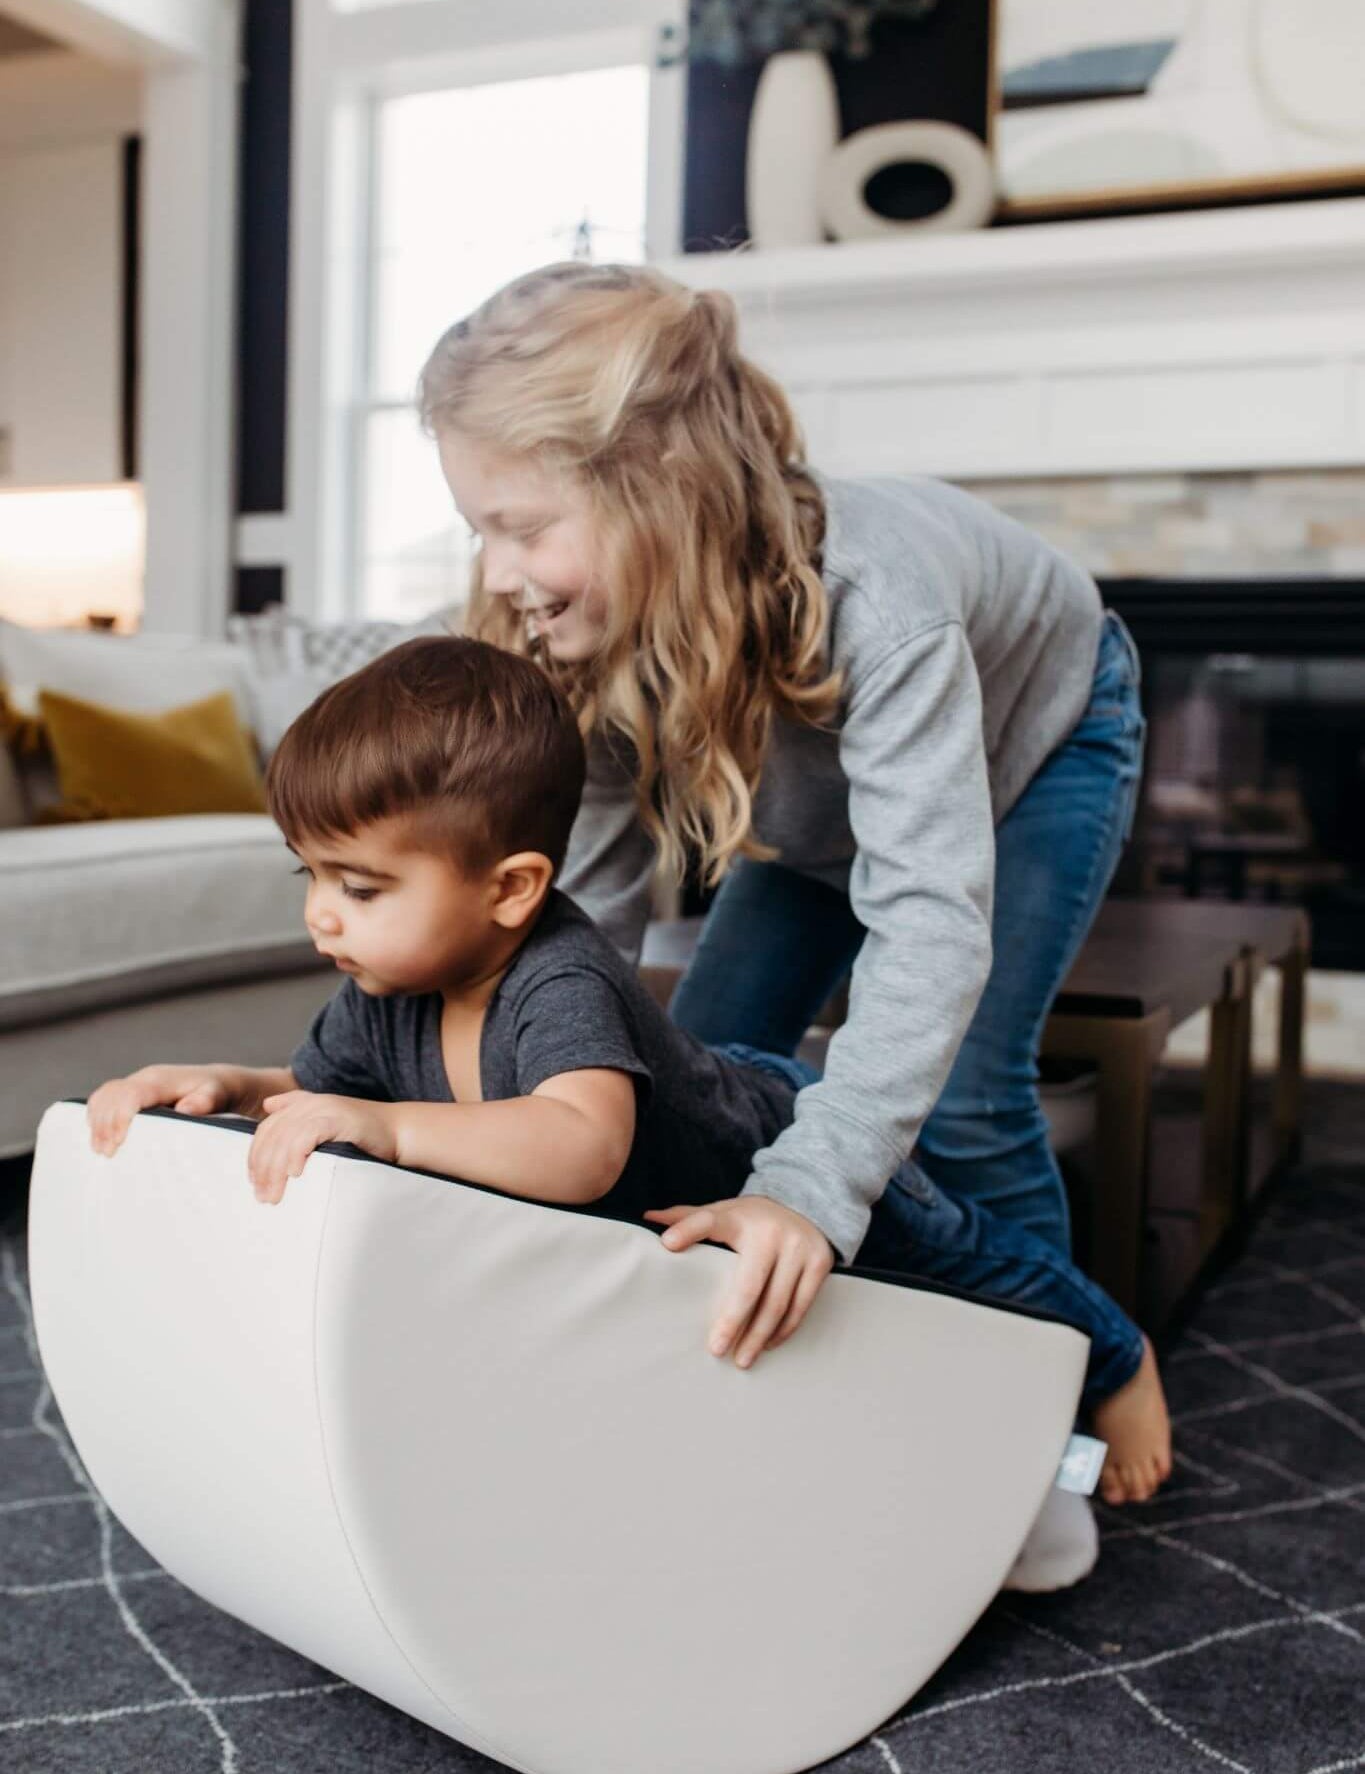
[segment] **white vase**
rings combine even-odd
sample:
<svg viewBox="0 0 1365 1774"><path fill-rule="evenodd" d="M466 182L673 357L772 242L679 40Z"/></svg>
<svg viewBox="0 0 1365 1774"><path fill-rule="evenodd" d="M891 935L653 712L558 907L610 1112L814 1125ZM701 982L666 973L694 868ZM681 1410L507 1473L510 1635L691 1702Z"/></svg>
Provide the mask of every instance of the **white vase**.
<svg viewBox="0 0 1365 1774"><path fill-rule="evenodd" d="M930 120L912 120L869 127L846 137L826 159L816 183L822 222L835 240L855 240L918 233L963 230L984 226L993 211L996 196L993 170L985 145L958 125ZM876 173L899 162L913 162L936 167L950 182L950 199L944 207L925 216L909 219L888 218L870 208L865 189Z"/></svg>
<svg viewBox="0 0 1365 1774"><path fill-rule="evenodd" d="M748 230L753 246L763 250L822 243L826 238L818 207L818 183L821 167L839 141L840 127L837 94L829 62L815 51L787 51L772 56L762 68L749 124L746 163L746 205Z"/></svg>

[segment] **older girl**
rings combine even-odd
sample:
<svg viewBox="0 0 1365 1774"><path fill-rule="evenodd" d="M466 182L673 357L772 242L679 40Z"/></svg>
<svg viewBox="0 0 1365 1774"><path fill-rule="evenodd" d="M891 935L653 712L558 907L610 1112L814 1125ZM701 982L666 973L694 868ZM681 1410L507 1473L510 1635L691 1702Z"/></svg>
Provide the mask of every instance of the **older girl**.
<svg viewBox="0 0 1365 1774"><path fill-rule="evenodd" d="M710 1346L746 1364L793 1334L835 1261L853 1261L888 1180L912 1151L937 1184L1068 1248L1066 1201L1037 1093L1036 1050L1049 1005L1096 913L1131 822L1143 745L1134 648L1085 572L1037 537L964 492L929 479L838 480L811 469L783 391L738 351L733 303L641 267L561 264L519 277L441 337L421 375L420 404L457 506L480 539L470 613L475 633L540 659L570 694L589 743L590 779L562 883L632 957L639 954L655 863L676 871L690 851L718 891L671 1014L700 1038L791 1055L826 995L852 967L848 1019L831 1041L824 1075L799 1093L794 1123L758 1157L738 1199L663 1213L673 1250L710 1238L740 1253Z"/></svg>

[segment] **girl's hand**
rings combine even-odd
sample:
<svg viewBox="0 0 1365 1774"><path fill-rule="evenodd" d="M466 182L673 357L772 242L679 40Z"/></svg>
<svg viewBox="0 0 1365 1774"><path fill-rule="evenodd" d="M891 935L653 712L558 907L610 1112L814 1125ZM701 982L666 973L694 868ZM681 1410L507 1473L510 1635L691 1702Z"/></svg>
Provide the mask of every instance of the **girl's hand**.
<svg viewBox="0 0 1365 1774"><path fill-rule="evenodd" d="M248 1154L248 1173L258 1202L276 1204L281 1201L288 1181L301 1173L310 1154L326 1142L350 1142L380 1160L396 1162L396 1136L387 1110L389 1105L361 1099L291 1090L265 1098L262 1105L265 1117L254 1134Z"/></svg>
<svg viewBox="0 0 1365 1774"><path fill-rule="evenodd" d="M233 1106L233 1094L222 1068L213 1065L155 1064L101 1084L87 1100L87 1119L93 1151L111 1158L123 1142L132 1119L141 1110L156 1106L171 1106L179 1113L203 1116L222 1112Z"/></svg>
<svg viewBox="0 0 1365 1774"><path fill-rule="evenodd" d="M827 1238L813 1223L793 1209L763 1196L747 1195L699 1207L683 1206L646 1212L644 1218L668 1225L661 1242L671 1250L680 1251L704 1239L730 1246L740 1255L736 1273L710 1331L710 1352L722 1357L733 1345L737 1367L746 1368L766 1349L776 1348L794 1333L834 1265L835 1253Z"/></svg>

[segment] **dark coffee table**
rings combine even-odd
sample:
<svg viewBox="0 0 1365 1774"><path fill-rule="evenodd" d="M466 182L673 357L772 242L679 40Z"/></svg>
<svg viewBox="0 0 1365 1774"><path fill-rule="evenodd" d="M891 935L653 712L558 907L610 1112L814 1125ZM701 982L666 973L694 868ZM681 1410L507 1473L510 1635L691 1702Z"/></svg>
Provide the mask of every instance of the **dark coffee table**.
<svg viewBox="0 0 1365 1774"><path fill-rule="evenodd" d="M1297 907L1232 902L1150 899L1106 902L1055 1002L1041 1042L1043 1055L1095 1067L1097 1104L1089 1248L1079 1254L1093 1277L1130 1312L1138 1311L1150 1164L1152 1091L1156 1069L1171 1030L1203 1008L1210 1011L1211 1031L1205 1074L1201 1161L1202 1179L1194 1260L1202 1260L1265 1178L1249 1175L1251 1003L1256 982L1265 965L1277 966L1283 975L1271 1169L1295 1156L1301 1139L1303 1006L1309 943L1308 916ZM652 924L646 938L641 974L664 1006L695 945L701 919ZM841 1015L842 999L836 994L830 1014Z"/></svg>

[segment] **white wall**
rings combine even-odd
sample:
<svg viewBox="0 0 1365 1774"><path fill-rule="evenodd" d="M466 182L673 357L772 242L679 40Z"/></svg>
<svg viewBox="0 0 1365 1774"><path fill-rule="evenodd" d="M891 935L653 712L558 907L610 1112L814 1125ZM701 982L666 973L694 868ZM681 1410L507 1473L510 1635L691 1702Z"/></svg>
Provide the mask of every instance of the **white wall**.
<svg viewBox="0 0 1365 1774"><path fill-rule="evenodd" d="M143 247L141 261L141 385L139 459L147 513L147 569L144 626L152 630L220 634L230 606L233 402L232 392L237 104L235 23L225 15L218 55L209 60L153 69L147 74L143 155Z"/></svg>
<svg viewBox="0 0 1365 1774"><path fill-rule="evenodd" d="M0 486L43 486L106 483L122 479L121 143L113 138L0 153L0 443Z"/></svg>
<svg viewBox="0 0 1365 1774"><path fill-rule="evenodd" d="M8 14L138 78L142 94L143 196L140 278L141 391L139 453L147 523L146 627L209 634L220 632L229 604L232 403L231 372L239 0L0 0Z"/></svg>
<svg viewBox="0 0 1365 1774"><path fill-rule="evenodd" d="M664 267L689 283L730 290L741 308L744 347L785 385L805 426L811 458L830 472L852 474L930 473L956 479L1365 466L1365 197L1208 211L1101 219L735 255L697 255Z"/></svg>
<svg viewBox="0 0 1365 1774"><path fill-rule="evenodd" d="M111 67L86 56L59 50L9 56L0 60L0 486L108 482L121 476L122 142L141 128L141 80L135 71Z"/></svg>
<svg viewBox="0 0 1365 1774"><path fill-rule="evenodd" d="M141 65L162 61L210 59L214 52L216 0L4 0L3 10L10 18L103 60Z"/></svg>
<svg viewBox="0 0 1365 1774"><path fill-rule="evenodd" d="M0 153L21 149L115 139L137 133L141 126L141 76L135 68L106 64L87 55L63 51L0 58Z"/></svg>

